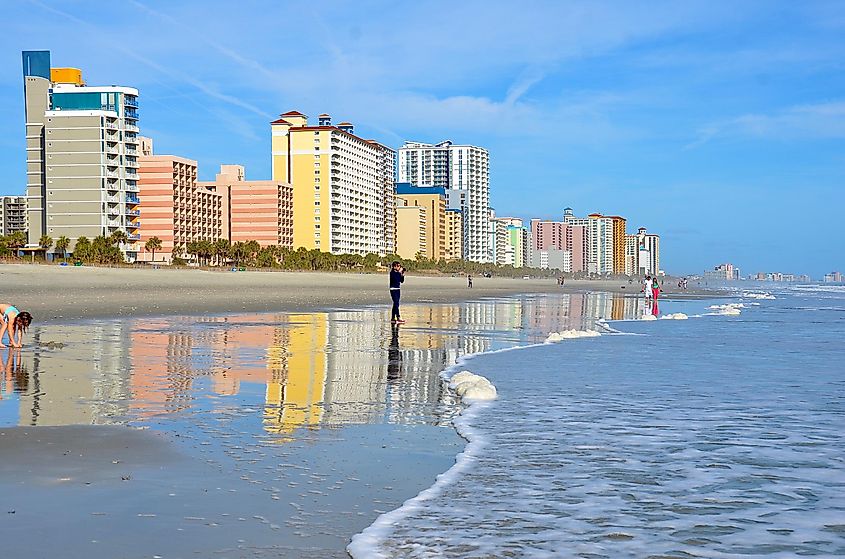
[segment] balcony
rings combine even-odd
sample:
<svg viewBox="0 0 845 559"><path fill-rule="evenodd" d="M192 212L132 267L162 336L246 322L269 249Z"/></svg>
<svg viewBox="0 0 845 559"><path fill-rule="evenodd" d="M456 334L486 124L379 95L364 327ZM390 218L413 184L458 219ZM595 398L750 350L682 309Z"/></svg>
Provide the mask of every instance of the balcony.
<svg viewBox="0 0 845 559"><path fill-rule="evenodd" d="M127 227L131 229L135 229L139 228L141 224L141 220L137 220L132 222L127 222Z"/></svg>
<svg viewBox="0 0 845 559"><path fill-rule="evenodd" d="M121 225L119 220L107 220L107 223L108 227L114 228L115 227L120 227L120 225Z"/></svg>
<svg viewBox="0 0 845 559"><path fill-rule="evenodd" d="M125 199L126 203L129 204L139 204L140 202L139 198L137 196L127 195Z"/></svg>
<svg viewBox="0 0 845 559"><path fill-rule="evenodd" d="M131 210L127 208L125 211L125 215L130 216L140 216L140 210L134 209L136 210Z"/></svg>
<svg viewBox="0 0 845 559"><path fill-rule="evenodd" d="M133 241L135 241L140 240L141 236L142 235L135 233L137 234L132 234L128 235L128 240Z"/></svg>
<svg viewBox="0 0 845 559"><path fill-rule="evenodd" d="M128 134L126 135L125 136L125 143L130 144L138 144L139 142L138 137L134 135L130 135Z"/></svg>
<svg viewBox="0 0 845 559"><path fill-rule="evenodd" d="M115 171L107 171L106 174L107 177L111 179L115 179L119 178L119 174Z"/></svg>
<svg viewBox="0 0 845 559"><path fill-rule="evenodd" d="M137 97L133 96L125 95L124 98L124 106L136 109L139 108L139 102Z"/></svg>
<svg viewBox="0 0 845 559"><path fill-rule="evenodd" d="M111 215L116 216L120 215L120 209L116 207L110 207L108 210L108 214Z"/></svg>
<svg viewBox="0 0 845 559"><path fill-rule="evenodd" d="M138 120L138 114L136 110L132 109L125 109L124 112L124 118L134 120Z"/></svg>
<svg viewBox="0 0 845 559"><path fill-rule="evenodd" d="M135 185L126 184L125 189L126 191L131 192L135 192L135 193L139 192L139 186ZM127 178L132 178L128 176L127 174Z"/></svg>
<svg viewBox="0 0 845 559"><path fill-rule="evenodd" d="M138 155L138 150L135 148L131 147L127 147L124 152L128 155Z"/></svg>
<svg viewBox="0 0 845 559"><path fill-rule="evenodd" d="M125 127L125 131L138 133L140 131L138 126L137 126L133 124L126 124Z"/></svg>
<svg viewBox="0 0 845 559"><path fill-rule="evenodd" d="M140 178L138 174L134 172L127 172L125 178L131 180L137 180Z"/></svg>

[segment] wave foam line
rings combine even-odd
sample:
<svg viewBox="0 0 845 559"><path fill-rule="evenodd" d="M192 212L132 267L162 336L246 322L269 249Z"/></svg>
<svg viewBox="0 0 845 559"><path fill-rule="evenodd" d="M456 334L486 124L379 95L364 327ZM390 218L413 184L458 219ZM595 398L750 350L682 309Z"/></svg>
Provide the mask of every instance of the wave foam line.
<svg viewBox="0 0 845 559"><path fill-rule="evenodd" d="M380 515L372 524L354 536L346 549L354 559L389 559L388 555L379 550L379 543L384 540L393 525L421 509L425 502L438 496L475 462L482 449L488 444L488 439L471 427L471 422L481 410L494 404L490 401L470 399L469 404L453 422L458 434L468 442L463 451L457 454L455 464L445 472L437 476L433 485L406 501L398 508ZM440 373L441 378L448 380L464 367L468 361L480 355L490 355L545 345L541 343L527 345L465 355L459 358L456 363Z"/></svg>

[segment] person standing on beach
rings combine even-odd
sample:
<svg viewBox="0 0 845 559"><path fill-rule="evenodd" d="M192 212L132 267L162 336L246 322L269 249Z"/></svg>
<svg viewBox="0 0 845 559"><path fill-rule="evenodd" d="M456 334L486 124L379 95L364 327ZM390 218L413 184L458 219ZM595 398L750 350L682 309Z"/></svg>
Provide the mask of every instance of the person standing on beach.
<svg viewBox="0 0 845 559"><path fill-rule="evenodd" d="M646 300L650 299L652 294L652 287L651 276L648 274L642 282L642 291L644 294Z"/></svg>
<svg viewBox="0 0 845 559"><path fill-rule="evenodd" d="M396 324L403 324L405 321L401 319L399 307L401 287L401 285L404 281L404 276L405 270L399 261L394 261L392 264L389 279L390 292L393 304L391 314L391 321Z"/></svg>
<svg viewBox="0 0 845 559"><path fill-rule="evenodd" d="M2 343L3 335L8 333L9 344L13 347L22 347L22 338L32 320L31 314L25 311L19 311L14 305L6 304L0 304L0 320L2 320L2 326L0 326L0 348L7 347Z"/></svg>
<svg viewBox="0 0 845 559"><path fill-rule="evenodd" d="M467 274L468 289L473 287L473 283L472 276L469 274Z"/></svg>
<svg viewBox="0 0 845 559"><path fill-rule="evenodd" d="M658 298L660 291L660 284L659 284L657 276L655 276L652 281L651 289L652 295L653 300L656 301Z"/></svg>

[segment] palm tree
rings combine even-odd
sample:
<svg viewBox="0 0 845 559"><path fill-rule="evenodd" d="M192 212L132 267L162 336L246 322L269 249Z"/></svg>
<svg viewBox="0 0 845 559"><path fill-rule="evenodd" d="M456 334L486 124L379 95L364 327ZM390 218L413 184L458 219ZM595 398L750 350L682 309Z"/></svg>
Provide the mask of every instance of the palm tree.
<svg viewBox="0 0 845 559"><path fill-rule="evenodd" d="M55 244L56 249L62 253L63 260L66 262L67 258L67 249L70 243L70 239L62 234L57 240Z"/></svg>
<svg viewBox="0 0 845 559"><path fill-rule="evenodd" d="M219 238L214 244L214 252L217 259L218 265L223 264L230 256L231 248L231 244L229 240L224 238Z"/></svg>
<svg viewBox="0 0 845 559"><path fill-rule="evenodd" d="M53 238L46 234L43 234L39 240L39 247L44 250L45 261L47 258L47 253L50 248L53 244ZM34 252L33 254L33 260L34 258Z"/></svg>
<svg viewBox="0 0 845 559"><path fill-rule="evenodd" d="M7 236L7 246L12 249L14 255L17 256L19 249L26 245L27 241L27 235L22 231L16 231Z"/></svg>
<svg viewBox="0 0 845 559"><path fill-rule="evenodd" d="M152 252L152 262L156 261L155 260L155 254L156 250L162 249L162 242L160 238L156 236L153 236L148 239L145 244L145 249Z"/></svg>
<svg viewBox="0 0 845 559"><path fill-rule="evenodd" d="M128 242L128 236L126 232L121 229L117 229L110 235L109 240L111 244L116 246Z"/></svg>
<svg viewBox="0 0 845 559"><path fill-rule="evenodd" d="M93 250L91 241L86 236L80 236L77 240L73 253L74 259L81 261L88 259L92 256Z"/></svg>

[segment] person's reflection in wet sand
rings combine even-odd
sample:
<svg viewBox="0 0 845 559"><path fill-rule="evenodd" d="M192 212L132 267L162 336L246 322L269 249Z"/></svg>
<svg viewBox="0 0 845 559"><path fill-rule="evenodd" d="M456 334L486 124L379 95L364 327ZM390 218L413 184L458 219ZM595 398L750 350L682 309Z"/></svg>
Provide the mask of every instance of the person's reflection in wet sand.
<svg viewBox="0 0 845 559"><path fill-rule="evenodd" d="M10 348L7 349L4 364L4 372L3 376L5 388L0 387L0 399L2 399L4 393L9 395L13 392L23 392L27 391L29 378L26 370L22 365L21 352L20 348Z"/></svg>
<svg viewBox="0 0 845 559"><path fill-rule="evenodd" d="M399 380L402 375L402 356L399 345L399 324L391 324L391 339L388 348L388 356L387 377L388 383L393 383Z"/></svg>

